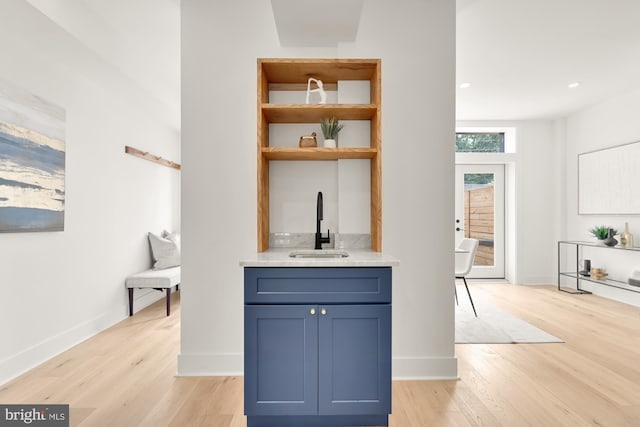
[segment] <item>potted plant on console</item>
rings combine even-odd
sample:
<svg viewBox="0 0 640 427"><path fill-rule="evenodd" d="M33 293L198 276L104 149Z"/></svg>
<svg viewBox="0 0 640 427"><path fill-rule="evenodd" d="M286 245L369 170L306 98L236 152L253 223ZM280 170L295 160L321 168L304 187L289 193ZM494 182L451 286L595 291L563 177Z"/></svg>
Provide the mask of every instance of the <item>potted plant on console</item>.
<svg viewBox="0 0 640 427"><path fill-rule="evenodd" d="M619 242L613 237L618 234L617 230L607 226L601 225L599 226L595 226L589 230L592 235L597 238L599 242L605 245L610 246L614 246Z"/></svg>
<svg viewBox="0 0 640 427"><path fill-rule="evenodd" d="M336 148L336 139L340 131L343 127L343 125L339 123L338 119L334 117L322 119L321 124L321 129L323 133L324 139L324 148Z"/></svg>

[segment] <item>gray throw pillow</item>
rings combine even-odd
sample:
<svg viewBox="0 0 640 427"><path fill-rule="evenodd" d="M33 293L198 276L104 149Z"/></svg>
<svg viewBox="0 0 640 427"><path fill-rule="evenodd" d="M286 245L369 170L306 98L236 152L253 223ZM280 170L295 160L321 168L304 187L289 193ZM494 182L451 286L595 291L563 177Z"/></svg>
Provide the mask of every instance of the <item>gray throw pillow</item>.
<svg viewBox="0 0 640 427"><path fill-rule="evenodd" d="M162 237L163 237L175 243L177 247L179 252L181 251L181 237L180 232L169 232L165 230L164 232L163 230Z"/></svg>
<svg viewBox="0 0 640 427"><path fill-rule="evenodd" d="M153 269L164 269L181 265L180 264L180 248L174 241L149 232L148 236L152 251L154 262Z"/></svg>

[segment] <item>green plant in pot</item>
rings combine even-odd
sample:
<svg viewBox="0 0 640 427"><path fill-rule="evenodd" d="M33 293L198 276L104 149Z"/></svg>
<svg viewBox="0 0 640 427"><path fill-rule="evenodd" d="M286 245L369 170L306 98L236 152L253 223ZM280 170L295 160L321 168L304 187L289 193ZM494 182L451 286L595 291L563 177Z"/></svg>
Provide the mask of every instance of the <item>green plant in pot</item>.
<svg viewBox="0 0 640 427"><path fill-rule="evenodd" d="M339 123L338 118L333 117L322 119L321 124L321 128L324 138L324 148L336 148L336 139L340 131L343 127L343 125Z"/></svg>
<svg viewBox="0 0 640 427"><path fill-rule="evenodd" d="M590 234L597 238L599 240L606 240L609 234L609 229L613 227L601 225L599 226L595 226L589 230ZM611 229L613 230L612 234L616 236L619 232L615 229Z"/></svg>

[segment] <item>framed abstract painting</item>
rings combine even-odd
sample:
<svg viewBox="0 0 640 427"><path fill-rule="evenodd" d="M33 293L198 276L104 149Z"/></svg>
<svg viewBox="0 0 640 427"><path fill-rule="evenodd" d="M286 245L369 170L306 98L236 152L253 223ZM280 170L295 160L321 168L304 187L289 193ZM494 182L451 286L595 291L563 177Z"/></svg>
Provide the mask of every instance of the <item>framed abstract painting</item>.
<svg viewBox="0 0 640 427"><path fill-rule="evenodd" d="M4 81L0 80L0 232L64 231L65 184L65 110L35 95Z"/></svg>

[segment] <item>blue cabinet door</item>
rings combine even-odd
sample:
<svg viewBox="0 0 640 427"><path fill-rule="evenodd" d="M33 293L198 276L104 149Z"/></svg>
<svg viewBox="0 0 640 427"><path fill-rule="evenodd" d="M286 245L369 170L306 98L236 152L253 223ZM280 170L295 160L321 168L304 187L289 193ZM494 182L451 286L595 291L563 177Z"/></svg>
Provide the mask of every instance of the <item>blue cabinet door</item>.
<svg viewBox="0 0 640 427"><path fill-rule="evenodd" d="M319 358L319 383L318 410L320 415L387 414L391 413L391 305L347 305L319 306Z"/></svg>
<svg viewBox="0 0 640 427"><path fill-rule="evenodd" d="M318 376L318 310L316 305L263 305L259 306L245 306L245 415L310 415L317 414Z"/></svg>

